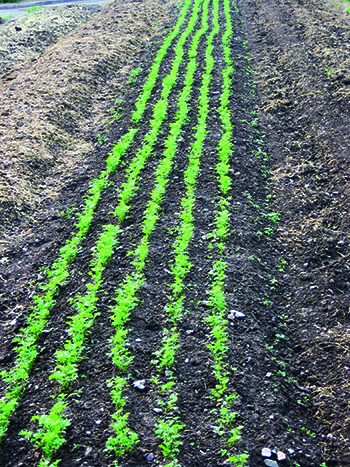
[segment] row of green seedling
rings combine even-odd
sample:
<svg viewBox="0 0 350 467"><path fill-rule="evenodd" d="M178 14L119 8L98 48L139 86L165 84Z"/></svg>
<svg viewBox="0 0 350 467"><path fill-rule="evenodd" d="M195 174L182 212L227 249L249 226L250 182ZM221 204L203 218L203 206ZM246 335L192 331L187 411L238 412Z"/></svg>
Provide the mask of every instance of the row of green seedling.
<svg viewBox="0 0 350 467"><path fill-rule="evenodd" d="M159 165L157 171L157 182L143 220L143 236L137 248L133 253L134 258L133 265L136 271L127 277L125 283L117 292L116 305L113 309L113 321L116 333L112 341L113 359L120 371L125 372L132 359L126 349L127 331L125 327L131 312L138 302L136 294L145 279L143 273L146 259L148 255L148 246L149 238L155 227L159 214L160 204L163 198L173 160L177 147L177 143L189 111L188 102L191 96L195 71L197 67L196 56L201 36L207 31L208 4L209 0L206 1L203 7L202 27L195 35L188 54L189 60L185 76L184 87L178 101L178 108L175 122L170 125L171 131L168 139L165 144L166 148L163 161ZM116 411L113 415L115 422L112 426L116 434L108 440L107 447L114 450L117 455L122 455L137 442L137 436L126 426L128 414L122 413L125 401L122 399L116 403ZM112 387L116 384L119 388L121 382L124 386L127 381L119 376L109 383ZM174 424L166 427L168 433L172 433L178 427Z"/></svg>
<svg viewBox="0 0 350 467"><path fill-rule="evenodd" d="M189 244L193 236L194 228L194 217L193 213L195 202L196 184L200 166L200 160L207 131L206 123L209 110L209 93L214 65L213 52L213 42L215 37L219 32L218 14L219 8L219 0L213 0L213 29L208 37L205 55L205 69L203 74L199 97L198 120L195 133L195 139L189 157L189 163L184 175L186 193L181 202L180 225L177 238L173 245L174 251L174 264L171 268L173 281L170 285L171 292L169 302L166 308L170 329L164 329L164 335L161 348L156 352L154 363L161 375L152 381L157 385L160 395L159 403L165 416L155 422L155 433L161 440L160 448L167 461L166 467L175 467L180 465L177 458L179 451L179 447L182 443L181 436L181 431L185 426L180 419L177 405L178 395L176 391L176 378L173 372L176 356L176 352L180 345L179 340L178 324L182 318L184 310L184 280L191 267L188 250ZM208 30L208 9L209 1L206 1L203 10L203 27Z"/></svg>
<svg viewBox="0 0 350 467"><path fill-rule="evenodd" d="M222 78L223 82L218 113L221 121L222 133L217 149L218 153L218 161L216 168L218 178L219 196L218 208L216 212L214 229L211 235L218 254L218 259L214 261L211 272L212 284L209 294L210 312L205 320L211 331L211 342L207 345L211 352L213 364L213 371L216 381L216 386L212 389L212 393L217 402L217 434L226 437L227 448L222 450L222 454L231 465L240 466L246 465L247 457L245 453L241 454L233 453L232 449L240 438L242 426L234 426L237 414L232 409L232 405L237 395L228 393L229 373L227 359L228 348L227 343L228 338L227 329L227 306L225 294L226 264L224 253L226 246L226 240L230 233L230 217L229 213L230 201L229 193L232 183L229 176L231 155L233 150L233 139L230 109L230 93L232 82L233 69L229 44L232 36L232 25L230 13L230 0L224 0L224 8L226 23L226 29L222 39L225 67L222 71Z"/></svg>
<svg viewBox="0 0 350 467"><path fill-rule="evenodd" d="M63 349L56 352L56 368L48 379L57 379L66 391L61 390L56 396L52 396L56 402L48 414L34 416L32 420L38 421L39 429L35 432L23 430L20 434L31 439L33 443L42 448L44 455L39 463L40 467L55 465L60 461L51 464L51 460L54 454L65 441L63 433L71 421L64 417L63 413L67 406L67 399L68 389L76 377L77 367L77 361L82 351L86 334L93 322L96 315L95 308L97 297L96 293L102 283L102 274L106 265L110 258L117 240L118 226L108 225L98 241L91 266L94 281L87 285L88 292L76 302L77 314L71 318L68 331L71 338L66 341Z"/></svg>
<svg viewBox="0 0 350 467"><path fill-rule="evenodd" d="M63 432L59 432L56 428L59 425L66 428L70 422L63 414L65 407L63 403L71 383L77 378L78 366L84 347L85 336L92 326L96 316L97 294L102 284L102 274L105 266L112 256L113 250L119 230L118 226L108 225L97 243L96 257L91 270L92 281L87 286L88 292L83 296L79 296L72 302L78 313L72 319L68 332L72 337L65 342L63 349L56 352L57 365L50 378L58 381L61 388L54 405L48 415L43 415L37 418L42 429L35 433L27 432L23 433L31 438L35 443L43 448L44 454L42 465L50 461L54 453L52 446L60 446L64 441ZM119 203L114 213L121 222L130 208L129 203L137 189L137 181L140 173L151 152L161 126L166 117L168 100L170 92L176 81L183 56L183 46L196 24L201 0L198 0L194 7L193 15L183 36L175 50L176 57L173 63L171 72L164 78L161 98L157 103L154 108L150 132L145 136L144 144L131 163L127 171L127 181L122 186L122 190L119 195ZM47 419L52 413L52 429L49 424L43 427L42 420ZM115 402L115 395L120 393L120 380L118 387L114 388L112 395ZM147 247L147 241L139 247ZM158 186L156 195L163 186ZM142 250L139 258L143 258L143 250ZM62 409L58 412L58 406ZM50 439L50 445L46 444ZM57 421L60 415L61 420Z"/></svg>
<svg viewBox="0 0 350 467"><path fill-rule="evenodd" d="M8 386L7 392L0 402L0 442L6 432L11 415L14 411L23 392L37 354L37 340L41 335L48 319L50 311L56 301L56 296L59 290L69 277L69 266L73 261L83 240L89 231L96 207L100 199L102 191L108 186L110 176L117 168L124 154L132 144L139 129L135 127L130 129L114 147L106 162L106 168L97 179L93 180L85 201L84 207L79 216L79 221L76 226L78 231L67 241L65 246L61 249L59 258L55 261L51 269L47 273L49 280L47 284L40 287L44 294L35 296L33 310L28 319L27 327L21 330L21 335L14 340L18 344L16 348L17 357L14 367L8 372L2 371L1 376ZM151 67L148 78L136 103L136 109L133 113L132 118L135 123L139 123L144 113L147 102L155 85L161 64L171 44L178 35L188 13L192 0L186 0L178 20L174 28L164 41L162 46L159 50Z"/></svg>

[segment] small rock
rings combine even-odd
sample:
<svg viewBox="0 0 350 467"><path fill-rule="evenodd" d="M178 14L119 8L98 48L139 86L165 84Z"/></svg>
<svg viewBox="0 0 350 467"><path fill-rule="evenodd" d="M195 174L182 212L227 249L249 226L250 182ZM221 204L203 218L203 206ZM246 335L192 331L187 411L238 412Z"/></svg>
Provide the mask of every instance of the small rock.
<svg viewBox="0 0 350 467"><path fill-rule="evenodd" d="M312 279L312 275L306 272L302 272L300 275L300 280L304 281L308 281L308 280Z"/></svg>
<svg viewBox="0 0 350 467"><path fill-rule="evenodd" d="M233 320L236 318L241 319L245 317L246 315L243 313L239 311L235 310L231 310L231 312L228 316L228 319Z"/></svg>
<svg viewBox="0 0 350 467"><path fill-rule="evenodd" d="M139 381L135 381L133 384L134 387L140 390L144 390L145 388L145 380L137 380Z"/></svg>
<svg viewBox="0 0 350 467"><path fill-rule="evenodd" d="M264 460L265 465L269 467L279 467L278 463L276 461L270 460Z"/></svg>
<svg viewBox="0 0 350 467"><path fill-rule="evenodd" d="M262 457L267 457L267 458L271 457L271 450L268 448L263 448L261 452Z"/></svg>
<svg viewBox="0 0 350 467"><path fill-rule="evenodd" d="M153 411L156 413L162 413L162 409L160 408L153 408Z"/></svg>
<svg viewBox="0 0 350 467"><path fill-rule="evenodd" d="M289 448L288 451L290 455L291 455L295 454L295 450L291 448Z"/></svg>
<svg viewBox="0 0 350 467"><path fill-rule="evenodd" d="M92 452L93 448L89 446L88 446L85 451L85 455L84 453L85 457L91 456L90 455Z"/></svg>
<svg viewBox="0 0 350 467"><path fill-rule="evenodd" d="M288 99L283 99L285 100L281 100L281 105L285 107L288 107L292 105L292 101Z"/></svg>
<svg viewBox="0 0 350 467"><path fill-rule="evenodd" d="M102 422L102 420L96 420L95 423L97 425L101 424Z"/></svg>
<svg viewBox="0 0 350 467"><path fill-rule="evenodd" d="M154 459L154 455L152 453L148 455L146 459L148 460L146 461L152 461Z"/></svg>
<svg viewBox="0 0 350 467"><path fill-rule="evenodd" d="M273 373L269 372L266 374L266 378L271 378L272 374Z"/></svg>
<svg viewBox="0 0 350 467"><path fill-rule="evenodd" d="M281 462L285 461L286 460L286 456L283 452L279 451L277 451L277 460Z"/></svg>

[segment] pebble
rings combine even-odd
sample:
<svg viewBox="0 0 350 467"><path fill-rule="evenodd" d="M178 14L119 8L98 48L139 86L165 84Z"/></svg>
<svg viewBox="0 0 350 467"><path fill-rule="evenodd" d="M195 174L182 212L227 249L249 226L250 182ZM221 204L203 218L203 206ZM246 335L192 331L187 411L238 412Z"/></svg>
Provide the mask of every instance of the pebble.
<svg viewBox="0 0 350 467"><path fill-rule="evenodd" d="M262 457L269 457L267 458L271 457L271 450L268 448L263 448L261 452Z"/></svg>
<svg viewBox="0 0 350 467"><path fill-rule="evenodd" d="M277 451L277 460L281 462L285 461L286 460L286 456L283 452L279 451Z"/></svg>
<svg viewBox="0 0 350 467"><path fill-rule="evenodd" d="M229 317L227 318L232 320L236 318L241 319L245 317L246 315L243 313L239 311L235 310L231 310L231 313L227 316Z"/></svg>
<svg viewBox="0 0 350 467"><path fill-rule="evenodd" d="M265 465L269 467L279 467L278 463L276 461L270 460L264 460Z"/></svg>
<svg viewBox="0 0 350 467"><path fill-rule="evenodd" d="M135 381L133 384L134 387L140 390L144 390L145 388L145 380L137 380L139 381Z"/></svg>
<svg viewBox="0 0 350 467"><path fill-rule="evenodd" d="M154 459L154 455L152 453L148 455L146 459L148 460L146 461L152 461Z"/></svg>
<svg viewBox="0 0 350 467"><path fill-rule="evenodd" d="M85 451L85 457L89 457L93 450L93 448L89 446L88 446Z"/></svg>

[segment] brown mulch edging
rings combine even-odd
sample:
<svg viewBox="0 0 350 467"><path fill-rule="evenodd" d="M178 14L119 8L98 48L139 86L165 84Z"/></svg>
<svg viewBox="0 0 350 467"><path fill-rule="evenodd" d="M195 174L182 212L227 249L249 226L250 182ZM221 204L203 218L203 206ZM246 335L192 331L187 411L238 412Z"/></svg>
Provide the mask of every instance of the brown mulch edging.
<svg viewBox="0 0 350 467"><path fill-rule="evenodd" d="M24 61L36 55L68 33L90 19L93 15L102 8L97 5L87 6L73 5L68 6L61 6L45 9L36 7L34 10L26 9L21 17L14 18L12 17L6 19L0 26L0 79L2 82L6 75L10 74L14 67Z"/></svg>
<svg viewBox="0 0 350 467"><path fill-rule="evenodd" d="M0 95L0 145L2 153L0 172L0 217L2 226L9 236L13 225L18 223L25 213L31 215L42 203L49 204L56 199L67 183L83 170L86 154L93 149L98 130L110 116L108 107L116 96L121 83L129 69L130 59L166 19L166 8L158 3L150 1L144 2L141 10L138 3L117 3L104 7L103 11L40 53L24 61L5 76ZM94 174L88 173L89 179Z"/></svg>

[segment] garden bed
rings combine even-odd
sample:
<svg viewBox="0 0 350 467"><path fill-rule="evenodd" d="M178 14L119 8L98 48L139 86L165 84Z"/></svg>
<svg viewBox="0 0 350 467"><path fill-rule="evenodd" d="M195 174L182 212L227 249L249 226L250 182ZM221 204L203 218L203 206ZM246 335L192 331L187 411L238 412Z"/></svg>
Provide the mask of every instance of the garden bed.
<svg viewBox="0 0 350 467"><path fill-rule="evenodd" d="M149 3L112 4L64 37L11 67L2 80L4 167L1 190L3 273L0 356L2 369L1 454L4 466L45 465L59 461L60 466L143 465L202 466L237 465L347 466L349 430L347 426L348 296L348 158L348 18L338 11L284 2L187 1L177 5Z"/></svg>

